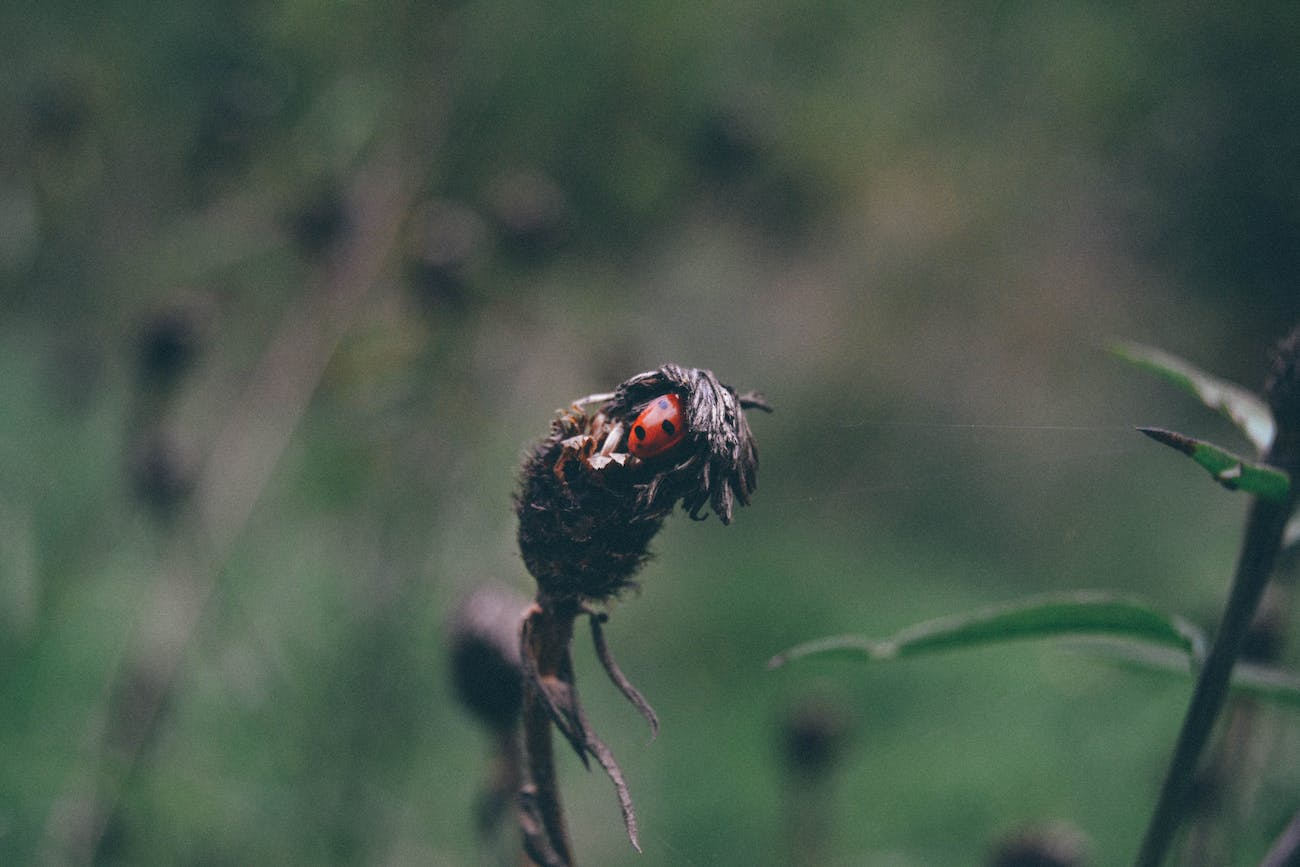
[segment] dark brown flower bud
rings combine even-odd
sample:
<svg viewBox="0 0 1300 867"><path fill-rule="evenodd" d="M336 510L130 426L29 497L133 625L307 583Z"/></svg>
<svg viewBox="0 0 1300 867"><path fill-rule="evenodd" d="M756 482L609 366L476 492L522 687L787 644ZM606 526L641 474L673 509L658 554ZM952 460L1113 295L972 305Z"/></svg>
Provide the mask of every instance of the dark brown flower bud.
<svg viewBox="0 0 1300 867"><path fill-rule="evenodd" d="M172 430L161 428L154 428L144 432L136 443L130 456L129 469L133 493L160 518L172 517L193 492L197 470L195 459Z"/></svg>
<svg viewBox="0 0 1300 867"><path fill-rule="evenodd" d="M489 210L509 251L525 255L542 253L558 246L563 237L568 207L563 191L551 178L539 172L521 171L499 177L490 186L488 193Z"/></svg>
<svg viewBox="0 0 1300 867"><path fill-rule="evenodd" d="M87 90L81 83L69 78L46 81L36 87L26 100L30 129L37 144L59 147L68 147L87 128L92 118L92 105Z"/></svg>
<svg viewBox="0 0 1300 867"><path fill-rule="evenodd" d="M212 313L209 300L196 293L188 293L153 311L142 323L137 334L136 350L138 368L142 384L152 388L169 388L194 366L208 337L211 327Z"/></svg>
<svg viewBox="0 0 1300 867"><path fill-rule="evenodd" d="M824 776L833 768L843 752L849 735L850 725L847 712L837 703L821 697L805 701L787 713L780 725L780 750L785 764L791 773L800 778L811 779Z"/></svg>
<svg viewBox="0 0 1300 867"><path fill-rule="evenodd" d="M1279 428L1279 433L1291 430L1293 436L1300 435L1300 400L1300 326L1296 326L1277 346L1273 355L1273 363L1265 384L1265 395Z"/></svg>
<svg viewBox="0 0 1300 867"><path fill-rule="evenodd" d="M1085 835L1071 823L1057 822L1044 827L1018 831L1006 837L995 846L988 863L992 867L1079 867L1086 863L1088 844Z"/></svg>
<svg viewBox="0 0 1300 867"><path fill-rule="evenodd" d="M350 227L351 217L343 191L337 183L322 181L306 193L297 206L285 215L284 220L289 235L300 251L314 259L323 256L341 239L346 235Z"/></svg>
<svg viewBox="0 0 1300 867"><path fill-rule="evenodd" d="M489 585L476 590L462 602L453 616L451 624L451 669L453 686L459 701L489 729L500 733L512 729L522 712L523 671L520 659L519 636L520 626L527 602L521 595L506 587Z"/></svg>
<svg viewBox="0 0 1300 867"><path fill-rule="evenodd" d="M737 394L708 371L669 365L627 379L613 394L580 399L554 421L550 433L526 456L516 506L519 544L525 564L545 594L562 599L606 600L631 585L631 578L648 556L647 545L679 501L693 519L703 519L701 512L708 504L725 524L731 521L734 500L746 506L755 488L759 454L742 410L753 407L769 409L761 397Z"/></svg>
<svg viewBox="0 0 1300 867"><path fill-rule="evenodd" d="M473 301L472 286L476 272L482 267L487 237L487 231L483 218L471 208L450 201L436 200L424 205L412 220L409 257L413 287L422 303L433 310L460 313Z"/></svg>

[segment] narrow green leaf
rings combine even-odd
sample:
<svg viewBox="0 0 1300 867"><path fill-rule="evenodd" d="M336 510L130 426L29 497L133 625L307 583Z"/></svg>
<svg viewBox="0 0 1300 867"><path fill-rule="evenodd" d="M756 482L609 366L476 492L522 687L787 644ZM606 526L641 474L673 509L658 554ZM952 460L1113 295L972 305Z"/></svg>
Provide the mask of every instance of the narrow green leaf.
<svg viewBox="0 0 1300 867"><path fill-rule="evenodd" d="M1300 708L1300 676L1293 672L1251 663L1238 663L1234 669L1232 683L1233 688L1257 697Z"/></svg>
<svg viewBox="0 0 1300 867"><path fill-rule="evenodd" d="M1289 476L1283 471L1267 465L1246 460L1210 443L1175 432L1157 428L1139 427L1138 430L1156 441L1171 447L1190 457L1198 464L1208 471L1215 480L1228 489L1245 491L1280 504L1286 504L1290 483Z"/></svg>
<svg viewBox="0 0 1300 867"><path fill-rule="evenodd" d="M1300 675L1283 669L1255 664L1238 662L1233 669L1231 688L1238 693L1300 709ZM1195 669L1187 655L1179 651L1164 647L1142 646L1131 643L1108 642L1104 644L1090 644L1086 651L1093 655L1101 655L1110 660L1129 667L1175 675L1185 679L1193 676Z"/></svg>
<svg viewBox="0 0 1300 867"><path fill-rule="evenodd" d="M1116 356L1137 366L1155 373L1197 397L1205 406L1226 416L1246 435L1262 454L1271 446L1276 430L1274 419L1266 403L1257 395L1239 386L1214 376L1177 357L1157 349L1130 343L1114 347L1113 352Z"/></svg>
<svg viewBox="0 0 1300 867"><path fill-rule="evenodd" d="M962 615L923 622L880 641L858 636L835 636L804 643L770 659L769 669L809 656L840 656L875 661L1024 639L1062 637L1085 640L1086 652L1101 655L1128 666L1191 679L1204 656L1205 638L1201 630L1183 618L1158 612L1137 602L1100 593L1080 592L1031 598ZM1248 663L1238 663L1234 668L1231 688L1237 693L1300 709L1300 675L1290 671Z"/></svg>
<svg viewBox="0 0 1300 867"><path fill-rule="evenodd" d="M1183 618L1158 612L1139 603L1105 594L1079 592L1034 597L957 616L923 622L883 640L872 640L859 636L834 636L799 645L769 660L769 668L775 668L793 660L814 655L844 655L871 660L884 660L949 649L959 649L1014 640L1063 636L1114 636L1177 649L1198 660L1203 656L1205 640L1199 629Z"/></svg>

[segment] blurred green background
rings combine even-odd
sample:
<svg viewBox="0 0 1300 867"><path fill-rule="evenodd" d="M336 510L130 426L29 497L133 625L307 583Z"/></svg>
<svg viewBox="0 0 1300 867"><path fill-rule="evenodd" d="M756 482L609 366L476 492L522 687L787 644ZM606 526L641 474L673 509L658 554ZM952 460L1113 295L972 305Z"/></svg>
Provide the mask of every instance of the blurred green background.
<svg viewBox="0 0 1300 867"><path fill-rule="evenodd" d="M645 854L630 851L608 781L560 754L575 849L582 864L788 864L790 789L778 747L778 720L812 696L837 704L851 732L829 782L825 864L978 864L1002 834L1065 819L1089 837L1093 864L1124 863L1141 837L1190 686L1035 644L868 668L818 661L767 673L766 658L796 642L839 631L884 635L917 620L1046 590L1093 588L1129 593L1212 627L1230 572L1245 503L1130 429L1156 423L1245 449L1225 423L1104 352L1115 338L1152 343L1254 388L1262 380L1269 345L1300 317L1300 6L1282 2L1171 7L1099 3L364 3L318 0L92 4L8 2L0 17L0 863L488 865L471 824L490 744L451 696L446 621L460 598L487 580L531 590L514 545L511 497L520 456L560 406L666 361L711 368L736 388L763 390L778 412L750 418L764 459L757 498L730 527L671 518L635 593L616 606L606 633L624 669L660 711L658 742L603 677L581 632L575 655L592 721L622 762L639 810ZM1300 800L1295 777L1265 777L1238 852L1252 864ZM1295 749L1294 717L1278 717L1279 737Z"/></svg>

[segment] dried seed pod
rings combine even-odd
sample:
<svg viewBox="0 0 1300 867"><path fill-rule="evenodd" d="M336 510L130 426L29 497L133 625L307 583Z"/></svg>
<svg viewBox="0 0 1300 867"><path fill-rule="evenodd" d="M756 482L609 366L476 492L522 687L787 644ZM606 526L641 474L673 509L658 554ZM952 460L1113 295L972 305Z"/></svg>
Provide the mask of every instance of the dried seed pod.
<svg viewBox="0 0 1300 867"><path fill-rule="evenodd" d="M730 523L734 501L746 506L756 486L758 452L744 414L746 408L770 409L760 396L740 396L709 371L669 365L630 378L611 393L578 400L552 423L550 434L531 450L525 461L516 506L519 523L518 539L525 564L543 592L555 598L605 600L624 590L648 555L647 545L679 500L693 519L703 519L702 509L709 505L724 523ZM674 410L666 448L640 449L643 458L632 454L628 440L646 408L663 397L671 397Z"/></svg>

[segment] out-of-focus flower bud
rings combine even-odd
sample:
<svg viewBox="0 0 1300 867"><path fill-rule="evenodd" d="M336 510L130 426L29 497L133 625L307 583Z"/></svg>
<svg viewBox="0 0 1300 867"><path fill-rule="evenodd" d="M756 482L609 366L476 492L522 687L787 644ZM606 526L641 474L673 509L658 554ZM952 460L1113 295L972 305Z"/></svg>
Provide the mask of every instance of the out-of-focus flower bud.
<svg viewBox="0 0 1300 867"><path fill-rule="evenodd" d="M523 672L520 660L519 635L521 621L527 602L521 595L505 587L489 585L478 589L465 599L453 615L451 625L451 670L454 689L460 702L490 730L500 733L513 728L521 713Z"/></svg>

